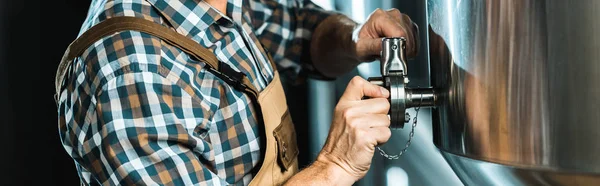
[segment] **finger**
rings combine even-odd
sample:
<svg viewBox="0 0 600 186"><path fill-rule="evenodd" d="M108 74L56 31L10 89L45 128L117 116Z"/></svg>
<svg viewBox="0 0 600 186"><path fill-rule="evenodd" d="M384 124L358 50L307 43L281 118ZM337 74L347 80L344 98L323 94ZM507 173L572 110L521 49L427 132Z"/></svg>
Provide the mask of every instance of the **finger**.
<svg viewBox="0 0 600 186"><path fill-rule="evenodd" d="M369 134L373 136L375 139L377 143L376 145L381 145L385 143L389 140L391 136L391 132L390 128L386 127L375 127L369 129Z"/></svg>
<svg viewBox="0 0 600 186"><path fill-rule="evenodd" d="M402 14L398 9L394 8L393 8L388 10L387 9L386 13L394 17L401 18L402 16Z"/></svg>
<svg viewBox="0 0 600 186"><path fill-rule="evenodd" d="M386 14L404 30L406 36L405 37L407 41L407 51L408 57L414 57L418 53L419 43L418 32L418 28L416 24L412 21L408 15L404 14L403 14L397 9L391 9L387 11L386 10Z"/></svg>
<svg viewBox="0 0 600 186"><path fill-rule="evenodd" d="M355 76L349 83L344 93L340 99L341 102L342 100L349 101L356 101L361 100L365 96L373 98L385 98L389 97L389 91L384 88L370 83L364 79L359 76Z"/></svg>
<svg viewBox="0 0 600 186"><path fill-rule="evenodd" d="M414 40L413 38L414 43L412 49L413 50L408 52L410 53L406 54L410 57L414 57L418 55L420 47L420 39L419 28L417 24L413 22L412 25L414 35L413 33Z"/></svg>
<svg viewBox="0 0 600 186"><path fill-rule="evenodd" d="M408 38L405 28L401 24L386 13L383 13L383 15L375 16L373 17L374 21L373 26L376 36L375 38L368 38L358 40L357 47L365 47L363 48L357 48L358 51L365 51L365 55L372 56L379 56L382 49L381 46L381 37L403 37Z"/></svg>
<svg viewBox="0 0 600 186"><path fill-rule="evenodd" d="M393 19L401 25L401 27L405 29L406 35L406 49L408 57L411 58L416 56L417 52L419 46L418 45L419 40L418 35L418 28L412 21L408 15L400 13L399 11L393 9L387 12L387 14Z"/></svg>
<svg viewBox="0 0 600 186"><path fill-rule="evenodd" d="M387 15L391 18L398 24L403 28L406 33L406 35L408 42L410 42L414 39L415 33L414 34L414 29L412 29L413 23L409 16L405 14L403 14L397 9L391 9L387 11L386 10Z"/></svg>
<svg viewBox="0 0 600 186"><path fill-rule="evenodd" d="M373 114L386 114L388 113L390 108L390 104L388 100L385 98L369 98L371 99L367 99L359 101L357 105L355 105L355 108L357 113Z"/></svg>
<svg viewBox="0 0 600 186"><path fill-rule="evenodd" d="M348 121L348 125L353 127L353 128L366 130L367 131L371 128L384 127L389 128L390 124L390 120L387 114L364 114L359 117L357 117Z"/></svg>
<svg viewBox="0 0 600 186"><path fill-rule="evenodd" d="M355 126L360 126L366 128L385 127L389 127L390 125L390 120L388 115L386 114L365 114L351 121L354 122Z"/></svg>
<svg viewBox="0 0 600 186"><path fill-rule="evenodd" d="M375 20L375 29L377 33L380 37L407 37L406 29L405 29L401 23L397 21L388 14L386 12L385 16L381 16L380 18Z"/></svg>
<svg viewBox="0 0 600 186"><path fill-rule="evenodd" d="M410 38L407 39L410 44L409 46L407 43L407 54L409 57L413 57L417 55L420 46L419 33L418 25L413 22L408 15L404 14L402 14L403 23L406 24L404 27L407 28L407 32Z"/></svg>

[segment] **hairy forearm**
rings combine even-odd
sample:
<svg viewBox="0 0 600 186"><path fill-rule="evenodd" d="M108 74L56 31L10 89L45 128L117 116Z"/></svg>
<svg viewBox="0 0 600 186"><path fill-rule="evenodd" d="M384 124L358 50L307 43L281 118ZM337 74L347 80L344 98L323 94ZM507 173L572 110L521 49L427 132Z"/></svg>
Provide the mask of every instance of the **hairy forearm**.
<svg viewBox="0 0 600 186"><path fill-rule="evenodd" d="M353 184L356 180L339 167L333 164L329 163L325 163L317 160L310 166L304 169L297 174L290 178L285 185L330 185L349 186Z"/></svg>
<svg viewBox="0 0 600 186"><path fill-rule="evenodd" d="M349 71L361 62L360 61L356 52L356 44L352 39L352 33L358 24L346 16L342 15L332 15L319 24L313 33L311 41L311 57L314 67L325 76L330 77L336 77Z"/></svg>

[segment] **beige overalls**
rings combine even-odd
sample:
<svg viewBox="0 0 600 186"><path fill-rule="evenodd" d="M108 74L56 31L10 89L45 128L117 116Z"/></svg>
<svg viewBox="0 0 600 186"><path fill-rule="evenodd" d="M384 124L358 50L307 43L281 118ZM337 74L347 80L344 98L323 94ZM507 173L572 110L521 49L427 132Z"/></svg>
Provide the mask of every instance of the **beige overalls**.
<svg viewBox="0 0 600 186"><path fill-rule="evenodd" d="M251 99L256 111L260 111L263 114L257 114L259 123L264 123L264 125L258 124L262 128L261 133L265 143L261 146L264 158L250 185L281 185L293 175L298 172L296 133L289 113L283 88L276 68L270 56L268 56L275 73L273 80L260 94L246 76L240 76L239 72L231 72L231 68L227 68L226 64L218 61L214 54L196 42L160 24L140 18L128 17L116 17L105 20L91 28L83 34L69 46L64 55L59 66L55 82L56 100L64 86L63 84L67 69L75 58L79 56L91 45L102 38L118 32L130 30L142 32L155 36L182 50L190 56L206 63L205 68L219 78L238 90L243 92Z"/></svg>

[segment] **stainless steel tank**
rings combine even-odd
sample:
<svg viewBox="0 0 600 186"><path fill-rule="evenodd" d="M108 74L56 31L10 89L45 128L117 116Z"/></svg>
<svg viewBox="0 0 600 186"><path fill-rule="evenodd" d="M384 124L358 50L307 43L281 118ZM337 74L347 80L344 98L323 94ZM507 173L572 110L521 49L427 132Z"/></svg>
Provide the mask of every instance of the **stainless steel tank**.
<svg viewBox="0 0 600 186"><path fill-rule="evenodd" d="M432 86L438 89L440 105L432 111L434 142L465 185L600 185L600 1L596 0L427 0L429 31L429 50Z"/></svg>

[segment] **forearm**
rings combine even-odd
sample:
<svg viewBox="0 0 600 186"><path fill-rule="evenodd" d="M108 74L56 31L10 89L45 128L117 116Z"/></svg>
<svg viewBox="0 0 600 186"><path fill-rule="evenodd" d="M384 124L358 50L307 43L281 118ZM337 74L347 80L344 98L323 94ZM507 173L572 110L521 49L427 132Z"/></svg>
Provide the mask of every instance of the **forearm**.
<svg viewBox="0 0 600 186"><path fill-rule="evenodd" d="M359 57L357 56L356 49L356 44L352 38L352 33L358 24L346 16L342 15L331 15L319 24L313 33L311 41L311 59L315 68L324 75L328 77L336 77L350 71L360 63Z"/></svg>
<svg viewBox="0 0 600 186"><path fill-rule="evenodd" d="M342 169L334 164L329 163L325 163L317 160L310 166L304 169L297 174L290 178L285 185L330 185L349 186L353 184L356 180Z"/></svg>

